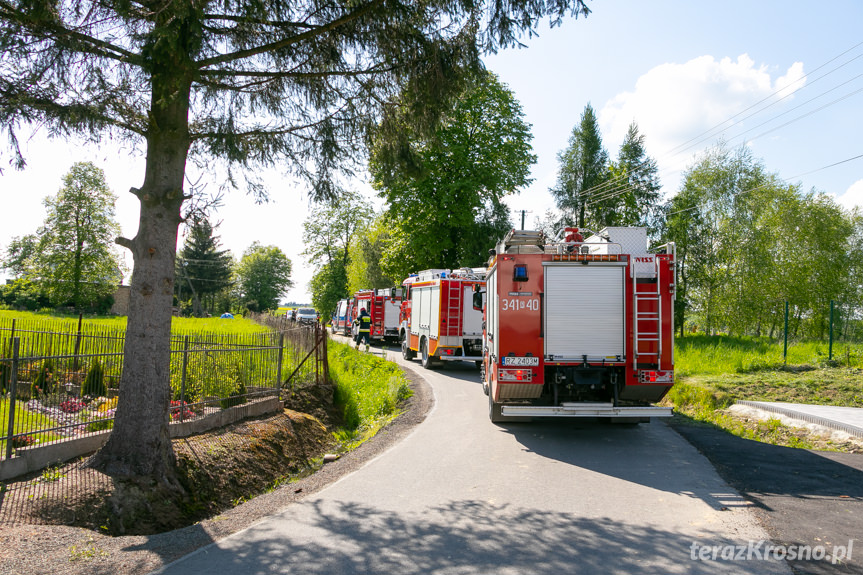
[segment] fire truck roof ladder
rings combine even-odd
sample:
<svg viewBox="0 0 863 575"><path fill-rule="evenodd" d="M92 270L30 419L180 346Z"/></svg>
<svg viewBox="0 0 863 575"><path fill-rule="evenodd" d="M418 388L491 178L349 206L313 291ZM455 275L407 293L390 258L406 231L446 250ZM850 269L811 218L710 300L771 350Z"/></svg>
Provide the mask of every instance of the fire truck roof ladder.
<svg viewBox="0 0 863 575"><path fill-rule="evenodd" d="M546 243L546 239L545 235L542 231L526 230L517 230L513 229L507 233L503 240L504 248L509 248L515 246L535 246L542 249Z"/></svg>

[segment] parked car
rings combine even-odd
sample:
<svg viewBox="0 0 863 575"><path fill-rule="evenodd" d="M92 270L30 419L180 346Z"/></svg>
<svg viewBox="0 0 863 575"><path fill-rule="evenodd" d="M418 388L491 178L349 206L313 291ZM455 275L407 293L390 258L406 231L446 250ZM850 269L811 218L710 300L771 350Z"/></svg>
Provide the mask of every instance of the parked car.
<svg viewBox="0 0 863 575"><path fill-rule="evenodd" d="M296 321L298 325L305 325L303 324L313 325L317 322L318 318L316 310L312 308L299 308L296 312Z"/></svg>

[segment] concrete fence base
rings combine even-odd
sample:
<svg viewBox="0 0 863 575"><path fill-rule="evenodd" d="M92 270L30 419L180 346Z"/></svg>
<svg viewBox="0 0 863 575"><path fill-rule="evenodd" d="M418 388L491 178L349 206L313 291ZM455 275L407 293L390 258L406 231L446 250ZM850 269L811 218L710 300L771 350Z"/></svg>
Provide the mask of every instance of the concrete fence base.
<svg viewBox="0 0 863 575"><path fill-rule="evenodd" d="M102 431L75 438L44 445L16 449L13 458L0 461L0 480L5 481L80 457L93 453L103 446L110 435L110 431ZM169 424L169 435L173 439L186 437L229 425L243 419L277 412L282 409L282 402L275 396L224 409L195 420Z"/></svg>

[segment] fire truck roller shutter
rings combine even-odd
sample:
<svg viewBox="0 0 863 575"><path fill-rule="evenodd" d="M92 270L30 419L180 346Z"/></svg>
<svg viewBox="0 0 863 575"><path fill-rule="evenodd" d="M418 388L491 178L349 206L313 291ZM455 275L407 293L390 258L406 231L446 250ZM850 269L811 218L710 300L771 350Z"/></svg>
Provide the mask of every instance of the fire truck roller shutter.
<svg viewBox="0 0 863 575"><path fill-rule="evenodd" d="M586 355L589 361L600 361L604 358L625 358L625 266L612 265L550 264L545 266L545 354L556 359L569 359L580 362Z"/></svg>

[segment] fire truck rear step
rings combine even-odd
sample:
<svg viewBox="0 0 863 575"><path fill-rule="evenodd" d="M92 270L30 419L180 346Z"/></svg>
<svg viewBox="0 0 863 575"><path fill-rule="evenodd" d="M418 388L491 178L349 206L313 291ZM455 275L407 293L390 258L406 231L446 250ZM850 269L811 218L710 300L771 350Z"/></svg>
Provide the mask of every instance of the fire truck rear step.
<svg viewBox="0 0 863 575"><path fill-rule="evenodd" d="M501 405L501 415L505 417L609 417L613 418L648 417L671 417L674 409L670 407L648 406L620 406L616 407L611 403L564 403L558 406L508 405Z"/></svg>

